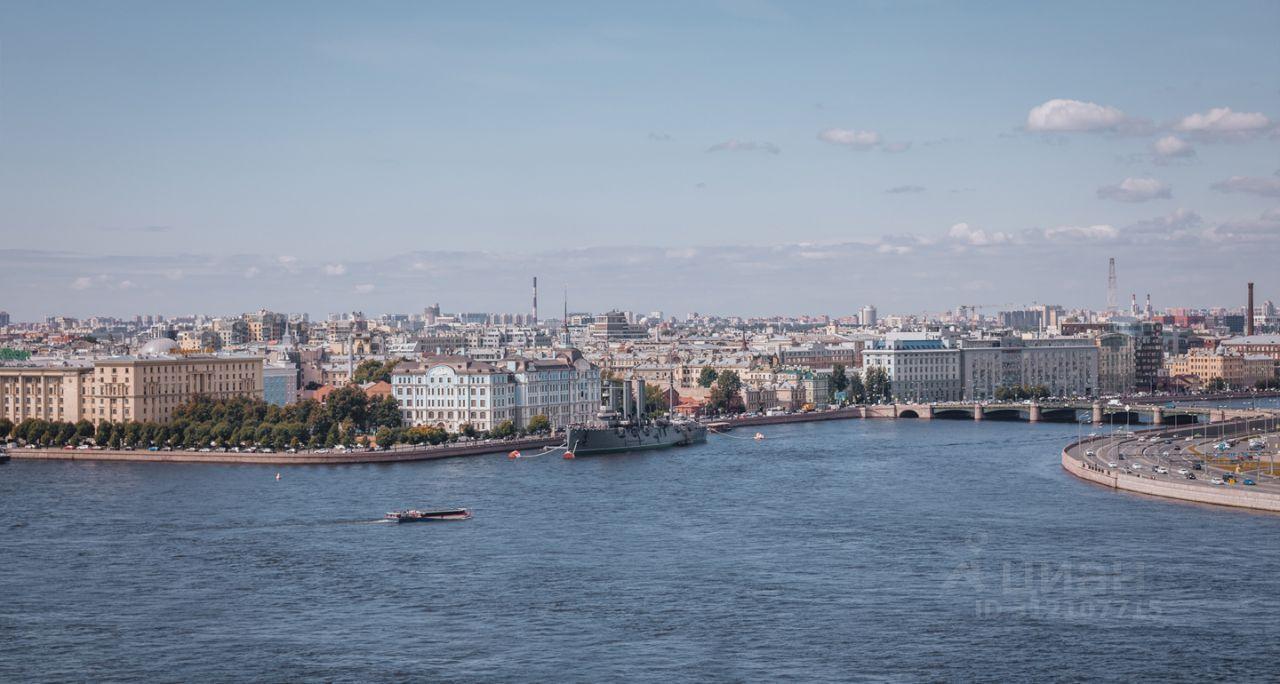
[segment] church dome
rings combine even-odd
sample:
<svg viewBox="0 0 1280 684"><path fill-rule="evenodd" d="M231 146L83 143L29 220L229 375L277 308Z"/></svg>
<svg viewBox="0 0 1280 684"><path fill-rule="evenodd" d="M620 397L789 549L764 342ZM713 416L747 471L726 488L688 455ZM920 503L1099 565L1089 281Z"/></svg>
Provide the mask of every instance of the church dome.
<svg viewBox="0 0 1280 684"><path fill-rule="evenodd" d="M139 355L144 356L159 356L172 355L178 348L178 344L173 340L161 337L150 341L143 345L139 351Z"/></svg>

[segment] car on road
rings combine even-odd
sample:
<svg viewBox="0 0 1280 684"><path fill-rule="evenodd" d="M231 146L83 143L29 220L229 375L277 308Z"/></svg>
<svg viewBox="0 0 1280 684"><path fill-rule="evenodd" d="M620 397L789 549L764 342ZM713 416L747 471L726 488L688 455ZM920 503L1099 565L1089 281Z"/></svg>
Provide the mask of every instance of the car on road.
<svg viewBox="0 0 1280 684"><path fill-rule="evenodd" d="M1159 474L1166 474L1169 472L1168 469L1162 466L1158 466L1155 468L1155 472Z"/></svg>
<svg viewBox="0 0 1280 684"><path fill-rule="evenodd" d="M1247 478L1243 480L1243 484L1247 486L1256 486L1256 482L1249 478Z"/></svg>
<svg viewBox="0 0 1280 684"><path fill-rule="evenodd" d="M1185 468L1179 468L1177 472L1181 475L1186 475L1190 474L1190 471L1184 467Z"/></svg>
<svg viewBox="0 0 1280 684"><path fill-rule="evenodd" d="M1091 457L1097 456L1096 455L1095 451L1091 450L1086 451L1086 456Z"/></svg>
<svg viewBox="0 0 1280 684"><path fill-rule="evenodd" d="M1197 478L1194 473L1188 473L1184 476L1189 480L1196 480Z"/></svg>
<svg viewBox="0 0 1280 684"><path fill-rule="evenodd" d="M1112 468L1116 468L1117 466L1118 465L1114 462L1108 462L1108 467Z"/></svg>
<svg viewBox="0 0 1280 684"><path fill-rule="evenodd" d="M1224 484L1223 480L1217 477L1214 477L1210 479L1211 484L1217 485L1221 485Z"/></svg>
<svg viewBox="0 0 1280 684"><path fill-rule="evenodd" d="M1197 462L1192 465L1193 470L1203 470L1203 466L1201 463Z"/></svg>

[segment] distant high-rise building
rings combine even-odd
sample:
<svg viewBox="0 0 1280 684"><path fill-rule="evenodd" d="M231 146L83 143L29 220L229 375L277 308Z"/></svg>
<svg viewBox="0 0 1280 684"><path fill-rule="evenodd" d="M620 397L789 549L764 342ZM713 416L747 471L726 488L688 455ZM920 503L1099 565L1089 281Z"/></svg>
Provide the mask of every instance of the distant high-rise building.
<svg viewBox="0 0 1280 684"><path fill-rule="evenodd" d="M0 327L8 326L10 322L10 314L6 311L0 311Z"/></svg>
<svg viewBox="0 0 1280 684"><path fill-rule="evenodd" d="M1107 293L1107 308L1108 312L1114 313L1118 307L1117 296L1117 284L1115 258L1111 256L1109 263Z"/></svg>
<svg viewBox="0 0 1280 684"><path fill-rule="evenodd" d="M875 306L871 305L867 305L863 307L862 306L860 319L863 326L870 327L877 325L877 311Z"/></svg>

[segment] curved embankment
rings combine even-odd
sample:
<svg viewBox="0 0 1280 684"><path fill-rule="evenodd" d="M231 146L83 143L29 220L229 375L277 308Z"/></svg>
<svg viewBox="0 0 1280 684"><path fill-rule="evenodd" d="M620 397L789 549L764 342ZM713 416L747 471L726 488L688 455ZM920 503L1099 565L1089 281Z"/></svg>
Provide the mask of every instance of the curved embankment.
<svg viewBox="0 0 1280 684"><path fill-rule="evenodd" d="M295 454L279 453L242 453L167 451L88 451L20 448L11 450L10 454L14 459L37 460L117 461L122 462L299 465L336 465L419 461L507 452L511 450L543 448L563 443L563 437L544 437L529 439L461 445L411 447L381 451L334 453L300 452Z"/></svg>
<svg viewBox="0 0 1280 684"><path fill-rule="evenodd" d="M1061 466L1069 473L1082 479L1115 489L1192 502L1276 512L1280 512L1280 495L1244 487L1230 486L1215 486L1198 481L1187 483L1163 480L1117 468L1113 469L1091 464L1079 455L1091 442L1107 440L1106 435L1072 442L1061 453ZM1181 437L1189 434L1196 428L1159 431L1164 435ZM1144 435L1155 431L1144 431Z"/></svg>

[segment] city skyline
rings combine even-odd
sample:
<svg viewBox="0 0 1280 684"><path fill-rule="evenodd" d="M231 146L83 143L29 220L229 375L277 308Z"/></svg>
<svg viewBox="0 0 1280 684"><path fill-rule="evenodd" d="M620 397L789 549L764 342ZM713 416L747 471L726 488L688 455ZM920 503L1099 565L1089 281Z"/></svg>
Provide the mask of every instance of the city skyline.
<svg viewBox="0 0 1280 684"><path fill-rule="evenodd" d="M1236 306L1240 280L1253 279L1263 300L1280 287L1267 256L1280 246L1280 56L1272 45L1280 8L1271 3L1146 8L1086 2L1066 7L710 2L645 8L497 5L488 9L396 5L376 14L333 6L257 5L84 7L10 6L3 9L5 110L0 129L0 290L15 317L246 309L410 311L440 299L492 310L522 310L524 281L536 274L582 309L653 308L760 315L788 311L840 314L872 301L886 310L919 311L970 301L1103 306L1107 257L1120 263L1120 290L1188 306Z"/></svg>

